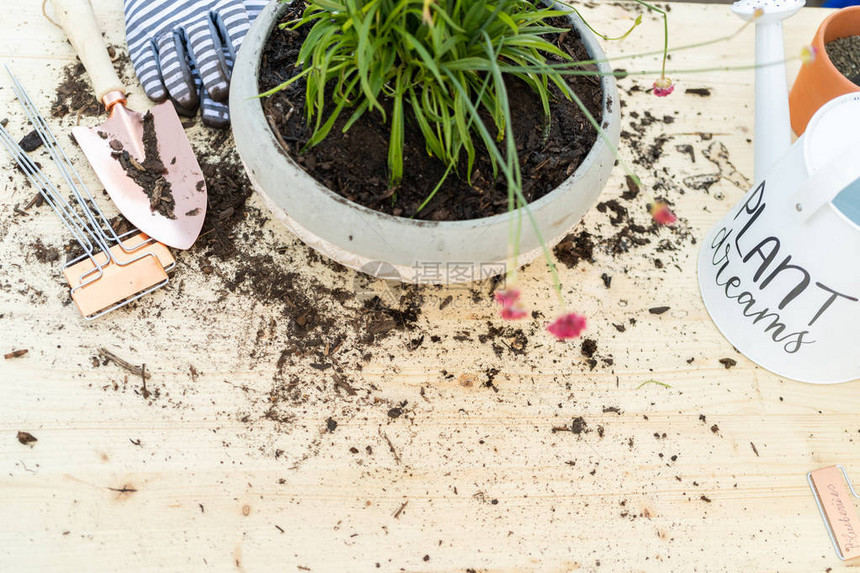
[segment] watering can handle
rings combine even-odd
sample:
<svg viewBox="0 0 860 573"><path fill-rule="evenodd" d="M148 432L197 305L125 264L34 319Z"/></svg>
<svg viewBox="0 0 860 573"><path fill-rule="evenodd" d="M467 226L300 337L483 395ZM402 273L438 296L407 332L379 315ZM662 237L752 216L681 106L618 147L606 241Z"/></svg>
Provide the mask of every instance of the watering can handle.
<svg viewBox="0 0 860 573"><path fill-rule="evenodd" d="M756 69L755 102L755 139L754 174L756 182L761 181L783 155L787 152L791 145L791 131L786 74L784 62L783 31L782 21L756 22Z"/></svg>
<svg viewBox="0 0 860 573"><path fill-rule="evenodd" d="M113 91L126 92L116 73L107 51L104 41L89 0L52 0L54 5L57 17L91 78L97 98L101 102L106 94Z"/></svg>
<svg viewBox="0 0 860 573"><path fill-rule="evenodd" d="M860 155L860 143L855 143L844 150L832 160L823 166L810 176L801 187L790 199L790 203L801 221L806 221L823 206L833 200L842 190L860 177L860 161L857 160Z"/></svg>

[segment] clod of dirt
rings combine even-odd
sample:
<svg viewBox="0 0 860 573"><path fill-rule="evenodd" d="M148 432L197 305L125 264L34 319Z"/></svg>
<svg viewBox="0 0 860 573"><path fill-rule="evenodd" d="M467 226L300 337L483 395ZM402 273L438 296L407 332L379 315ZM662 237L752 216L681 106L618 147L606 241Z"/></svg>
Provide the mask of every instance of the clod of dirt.
<svg viewBox="0 0 860 573"><path fill-rule="evenodd" d="M599 203L597 206L597 210L602 213L607 213L608 210L614 214L610 216L610 224L616 227L620 225L628 219L628 210L615 199L608 201Z"/></svg>
<svg viewBox="0 0 860 573"><path fill-rule="evenodd" d="M594 250L594 242L591 235L587 231L583 230L576 233L569 234L556 245L554 252L557 260L569 268L573 268L582 260L589 262L593 262Z"/></svg>
<svg viewBox="0 0 860 573"><path fill-rule="evenodd" d="M579 435L587 431L587 424L583 417L579 416L581 417L574 418L571 423L570 430L573 434Z"/></svg>
<svg viewBox="0 0 860 573"><path fill-rule="evenodd" d="M640 189L639 185L637 183L631 176L627 175L625 178L625 182L628 189L621 195L621 199L628 201L634 199L638 196Z"/></svg>
<svg viewBox="0 0 860 573"><path fill-rule="evenodd" d="M650 313L656 315L660 315L668 311L671 308L668 306L660 306L658 307L653 307L648 309Z"/></svg>
<svg viewBox="0 0 860 573"><path fill-rule="evenodd" d="M708 88L689 88L685 89L685 94L698 95L696 96L706 97L711 95L711 90Z"/></svg>
<svg viewBox="0 0 860 573"><path fill-rule="evenodd" d="M612 277L606 273L602 273L601 278L601 279L603 283L606 288L610 288L611 287Z"/></svg>
<svg viewBox="0 0 860 573"><path fill-rule="evenodd" d="M124 149L121 142L115 139L109 143L112 150L111 156L118 161L128 176L149 198L151 211L156 212L169 219L176 219L174 212L175 202L173 197L171 184L164 176L167 170L159 156L158 149L158 142L154 126L154 118L149 110L143 117L143 133L144 155L143 163L139 162Z"/></svg>
<svg viewBox="0 0 860 573"><path fill-rule="evenodd" d="M37 438L28 432L18 431L17 434L17 440L23 445L29 445L38 441Z"/></svg>
<svg viewBox="0 0 860 573"><path fill-rule="evenodd" d="M31 152L39 148L43 143L41 138L36 130L32 130L24 136L18 143L21 148L26 152Z"/></svg>
<svg viewBox="0 0 860 573"><path fill-rule="evenodd" d="M737 364L737 361L731 358L723 358L718 361L727 369L731 368Z"/></svg>
<svg viewBox="0 0 860 573"><path fill-rule="evenodd" d="M589 358L593 357L597 349L597 342L593 339L583 339L581 346L581 354Z"/></svg>

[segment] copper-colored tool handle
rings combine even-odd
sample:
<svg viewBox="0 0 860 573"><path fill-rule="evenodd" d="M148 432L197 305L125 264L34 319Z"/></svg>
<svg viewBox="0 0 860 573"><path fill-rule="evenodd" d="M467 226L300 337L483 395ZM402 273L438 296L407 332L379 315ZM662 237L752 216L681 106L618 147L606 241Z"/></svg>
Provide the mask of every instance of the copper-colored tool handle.
<svg viewBox="0 0 860 573"><path fill-rule="evenodd" d="M63 27L70 41L87 70L92 80L95 93L99 101L102 101L105 95L113 91L125 91L122 83L115 72L89 0L52 0L58 20Z"/></svg>

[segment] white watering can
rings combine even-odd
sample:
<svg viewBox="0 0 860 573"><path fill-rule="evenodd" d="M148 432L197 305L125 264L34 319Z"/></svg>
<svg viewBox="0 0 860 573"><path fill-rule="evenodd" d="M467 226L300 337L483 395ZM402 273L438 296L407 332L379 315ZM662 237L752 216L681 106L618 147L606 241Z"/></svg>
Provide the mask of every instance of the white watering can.
<svg viewBox="0 0 860 573"><path fill-rule="evenodd" d="M803 0L739 1L732 6L733 12L750 19L759 7L765 12L756 18L756 56L755 185L702 242L698 263L698 277L704 304L718 328L735 347L754 362L779 375L810 383L834 383L860 379L860 361L855 334L860 326L860 93L838 97L817 110L804 134L792 145L791 140L781 21L803 7Z"/></svg>
<svg viewBox="0 0 860 573"><path fill-rule="evenodd" d="M797 13L805 4L805 0L739 0L732 5L731 11L746 21L755 19L755 60L757 66L755 80L755 164L754 169L755 181L759 182L775 162L787 151L791 144L791 132L786 72L784 63L783 28L782 21Z"/></svg>

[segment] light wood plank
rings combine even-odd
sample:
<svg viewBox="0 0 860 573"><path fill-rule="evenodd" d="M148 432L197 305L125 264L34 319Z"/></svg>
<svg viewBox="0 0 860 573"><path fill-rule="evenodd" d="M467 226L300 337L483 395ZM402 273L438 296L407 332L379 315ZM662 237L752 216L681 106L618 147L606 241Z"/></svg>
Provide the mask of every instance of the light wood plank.
<svg viewBox="0 0 860 573"><path fill-rule="evenodd" d="M614 258L598 244L594 263L561 270L567 303L588 315L599 363L591 370L577 343L556 344L538 322L525 324L526 354L497 353L478 336L502 325L487 297L456 289L426 289L416 328L370 344L358 343L351 332L335 355L356 395L335 389L332 371L312 367L321 357L290 355L282 368L277 361L292 342L284 306L226 286L243 264L213 260L200 251L177 254L179 268L171 285L126 310L86 324L69 304L58 266L36 262L29 246L37 239L59 248L69 239L53 214L43 207L24 219L13 212L32 195L20 176L7 168L0 184L0 349L28 348L23 357L0 362L0 571L374 571L556 571L816 571L851 567L837 561L805 481L806 471L836 462L860 472L857 384L821 388L783 380L751 364L718 333L701 304L695 274L696 245L664 229L651 245ZM679 89L663 101L640 92L624 94L626 127L634 112L676 116L672 125L654 124L647 134L671 136L654 168L637 168L646 194L633 217L646 223L646 195L664 182L690 237L700 238L746 191L723 179L707 193L683 187L683 178L717 170L701 154L713 141L725 145L737 170L748 177L752 172L752 70L701 74L673 74ZM61 33L40 17L37 2L17 3L2 25L0 59L10 64L44 111L49 109L62 67L74 58ZM333 272L276 223L248 221L237 232L239 247L250 256L273 252L276 268L296 274L296 290L323 308L342 308L319 293L320 286L352 290L354 274ZM741 23L722 5L671 4L671 43L676 46L733 33ZM748 29L728 43L673 54L672 69L751 64L754 34ZM558 312L543 265L533 264L521 278L530 306L549 318ZM606 3L585 9L595 27L609 32L623 27L638 11L633 3ZM643 25L627 40L607 46L611 55L659 49L660 22L648 14ZM827 12L807 8L786 24L786 47L796 54ZM146 389L159 395L143 399L142 381L112 364L93 365L102 346L152 373ZM109 42L122 44L121 2L93 2ZM14 133L24 133L21 114L4 79L0 97ZM600 239L614 234L606 216L592 209L581 226ZM302 396L279 401L276 421L266 417L272 393L293 380ZM580 415L587 422L588 433L552 432ZM602 199L617 197L626 187L617 168ZM622 88L649 87L654 76L626 78ZM39 439L31 448L17 443L16 432L28 431ZM656 252L659 238L671 238L680 250ZM656 57L616 65L655 69ZM686 87L709 87L708 99L683 93ZM685 142L695 149L696 163L674 149ZM94 176L74 149L81 172L95 189ZM206 130L196 126L188 132L197 144L206 140ZM356 317L361 305L347 300L343 317ZM317 351L345 332L335 324ZM69 129L75 118L53 123L58 132ZM647 310L663 304L672 308L658 317ZM406 401L401 417L391 418L388 411ZM717 360L727 357L738 362L728 371ZM406 346L421 335L426 339L414 352ZM137 91L131 107L149 105ZM633 150L622 146L622 157L635 162ZM492 368L497 369L492 388L484 386ZM601 274L612 275L611 289L604 287ZM263 203L252 197L250 204L265 214ZM711 142L694 133L714 132Z"/></svg>

